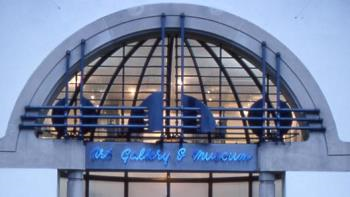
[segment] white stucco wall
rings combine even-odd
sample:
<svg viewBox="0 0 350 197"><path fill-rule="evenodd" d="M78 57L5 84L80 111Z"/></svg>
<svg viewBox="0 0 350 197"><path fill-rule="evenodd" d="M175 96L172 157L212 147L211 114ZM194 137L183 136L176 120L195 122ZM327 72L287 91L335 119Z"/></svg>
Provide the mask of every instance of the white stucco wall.
<svg viewBox="0 0 350 197"><path fill-rule="evenodd" d="M341 139L350 141L350 133L347 124L350 104L347 100L350 95L348 90L350 67L348 60L350 52L350 1L340 0L287 0L283 1L277 0L220 0L216 1L206 0L173 0L164 2L180 2L200 4L225 10L248 20L264 29L276 37L293 51L307 67L315 78L327 98L335 119ZM0 52L0 88L1 92L0 136L4 135L10 113L21 90L30 76L43 59L61 42L75 31L101 17L125 8L144 4L161 2L155 0L131 0L127 1L113 0L36 0L28 1L14 0L10 1L0 0L0 41L1 45ZM295 180L293 176L308 180L318 180L305 182L299 181L292 181L291 188L297 188L298 184L307 184L309 188L317 189L323 186L323 180L327 185L336 184L338 188L346 189L349 182L345 183L343 179L333 178L338 176L350 178L350 174L328 173L317 176L312 173L287 173L287 180ZM316 196L329 196L333 194L331 190L325 190ZM290 188L288 182L286 191Z"/></svg>
<svg viewBox="0 0 350 197"><path fill-rule="evenodd" d="M321 172L287 172L285 182L286 182L285 197L319 197L327 196L338 197L344 197L349 196L349 188L345 186L350 184L350 173L334 172L335 173Z"/></svg>
<svg viewBox="0 0 350 197"><path fill-rule="evenodd" d="M58 192L58 188L57 169L8 169L4 168L0 170L0 197L23 197L27 196L29 197L33 196L38 197L57 197Z"/></svg>

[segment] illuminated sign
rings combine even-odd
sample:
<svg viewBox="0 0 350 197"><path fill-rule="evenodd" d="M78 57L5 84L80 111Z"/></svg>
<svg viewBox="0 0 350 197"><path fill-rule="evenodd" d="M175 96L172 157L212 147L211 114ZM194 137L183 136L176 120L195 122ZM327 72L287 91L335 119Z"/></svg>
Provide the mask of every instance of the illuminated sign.
<svg viewBox="0 0 350 197"><path fill-rule="evenodd" d="M104 142L102 143L88 143L86 151L86 165L87 169L127 170L150 170L193 171L251 171L256 170L256 145L250 144L185 144L181 145L173 143L166 143L161 145L138 143L122 143Z"/></svg>
<svg viewBox="0 0 350 197"><path fill-rule="evenodd" d="M90 154L90 159L93 160L111 160L112 156L112 149L110 148L107 149L97 146L94 148L93 148Z"/></svg>
<svg viewBox="0 0 350 197"><path fill-rule="evenodd" d="M121 153L120 157L124 164L127 165L129 161L158 161L163 162L163 166L167 166L171 157L170 152L165 152L160 149L142 148L138 151L134 151L130 148L125 148ZM191 155L192 161L204 161L208 162L212 161L217 162L233 162L248 161L252 159L252 155L242 152L227 152L229 151L221 152L209 152L199 149L194 151ZM187 152L188 152L186 148L181 148L176 151L176 156L175 158L177 161L181 161L187 157Z"/></svg>

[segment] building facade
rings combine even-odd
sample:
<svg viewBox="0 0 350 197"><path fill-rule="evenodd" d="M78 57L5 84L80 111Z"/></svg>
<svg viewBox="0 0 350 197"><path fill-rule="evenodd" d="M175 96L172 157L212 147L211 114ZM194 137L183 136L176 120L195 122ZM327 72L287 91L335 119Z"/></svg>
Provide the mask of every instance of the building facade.
<svg viewBox="0 0 350 197"><path fill-rule="evenodd" d="M2 168L43 168L58 169L60 195L77 196L138 196L145 193L147 187L155 191L145 195L172 196L196 195L225 196L235 192L237 196L283 196L285 171L349 171L349 144L339 140L335 122L326 100L316 82L306 68L290 50L268 33L245 20L226 12L207 7L184 4L154 4L120 11L104 17L77 31L51 52L29 79L14 107L5 136L0 140Z"/></svg>

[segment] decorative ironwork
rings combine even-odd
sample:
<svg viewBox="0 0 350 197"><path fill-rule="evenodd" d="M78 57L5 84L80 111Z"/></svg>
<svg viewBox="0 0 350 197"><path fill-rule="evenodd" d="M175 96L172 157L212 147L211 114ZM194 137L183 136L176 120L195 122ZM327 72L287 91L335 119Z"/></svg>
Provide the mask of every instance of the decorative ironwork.
<svg viewBox="0 0 350 197"><path fill-rule="evenodd" d="M209 143L258 143L266 141L287 142L306 140L308 132L325 132L319 110L315 109L299 109L293 99L281 93L288 89L282 85L280 74L283 69L281 62L281 54L276 53L276 72L269 74L265 60L267 43L261 42L261 59L253 61L244 54L217 41L213 42L198 36L186 33L184 14L179 17L180 27L178 31L168 31L166 27L166 17L164 13L160 17L160 32L149 39L135 39L135 42L122 43L121 47L112 49L91 62L85 61L85 39L81 43L81 57L78 70L70 80L70 51L66 51L66 59L64 85L55 95L49 95L53 101L44 106L27 106L20 125L21 130L35 130L40 137L64 139L70 138L91 141L123 141Z"/></svg>

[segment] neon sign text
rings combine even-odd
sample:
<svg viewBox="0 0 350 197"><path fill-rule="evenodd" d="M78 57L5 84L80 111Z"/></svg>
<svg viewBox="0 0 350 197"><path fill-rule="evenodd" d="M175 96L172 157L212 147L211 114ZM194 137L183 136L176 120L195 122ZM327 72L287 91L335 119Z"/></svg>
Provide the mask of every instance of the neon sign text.
<svg viewBox="0 0 350 197"><path fill-rule="evenodd" d="M111 160L112 158L112 148L104 148L100 147L96 147L93 149L92 150L90 154L90 158L93 160Z"/></svg>
<svg viewBox="0 0 350 197"><path fill-rule="evenodd" d="M138 151L134 151L130 148L127 148L122 151L120 156L123 161L123 162L125 165L130 161L162 161L165 167L166 165L167 167L170 157L170 153L168 152L163 152L163 151L159 149L143 148Z"/></svg>
<svg viewBox="0 0 350 197"><path fill-rule="evenodd" d="M121 151L120 158L126 166L130 161L157 161L162 162L164 166L167 166L171 157L171 153L168 151L160 150L162 149L143 148L136 150L130 148L126 148ZM192 151L192 157L189 158L193 161L214 162L227 162L225 163L234 162L242 162L251 160L253 157L251 154L243 152L230 152L226 151L218 152L210 152L199 149ZM175 159L177 162L181 162L183 160L187 157L187 152L188 152L186 148L181 148L176 151L176 155Z"/></svg>

